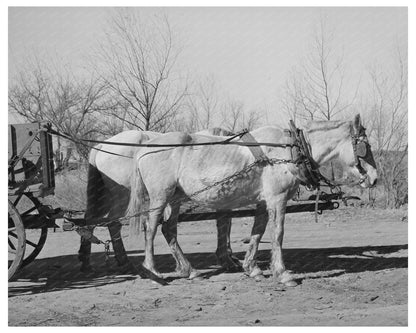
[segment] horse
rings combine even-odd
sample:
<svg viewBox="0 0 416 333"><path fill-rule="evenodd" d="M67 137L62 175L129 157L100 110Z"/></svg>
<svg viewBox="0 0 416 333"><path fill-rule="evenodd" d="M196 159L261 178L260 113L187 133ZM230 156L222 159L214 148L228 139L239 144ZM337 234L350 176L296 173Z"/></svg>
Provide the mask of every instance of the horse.
<svg viewBox="0 0 416 333"><path fill-rule="evenodd" d="M108 220L117 219L124 216L129 201L130 191L130 178L132 174L133 162L133 157L141 147L136 147L101 143L95 146L89 154L89 162L87 186L87 202L85 216L86 226L91 225L107 216ZM219 218L217 222L218 238L218 246L216 254L221 265L229 271L241 269L238 260L232 256L230 241L231 218ZM120 234L122 225L118 222L108 223L109 232L116 260L119 266L129 265L128 258ZM162 135L160 132L129 130L120 133L104 141L111 142L142 144L149 140ZM82 237L78 257L81 262L81 271L88 272L92 269L90 264L91 242L87 239ZM235 134L224 129L216 127L197 132L201 135L213 135L230 136Z"/></svg>
<svg viewBox="0 0 416 333"><path fill-rule="evenodd" d="M136 230L143 229L145 238L145 257L143 266L157 275L163 277L156 269L154 262L154 239L158 223L165 207L169 204L171 208L171 213L167 221L162 224L162 232L168 241L173 256L177 265L176 271L171 273L182 277L192 271L191 265L182 252L176 237L176 226L181 202L188 201L216 210L227 210L240 208L250 204L257 204L263 213L255 217L247 252L243 264L243 269L248 276L253 277L264 274L255 261L258 247L268 222L273 224L271 269L273 277L280 283L290 286L298 285L291 275L285 268L282 251L285 211L288 200L294 196L302 180L299 173L300 169L291 158L291 149L282 147L260 146L268 161L256 163L254 155L248 147L237 145L207 145L205 146L185 146L161 150L157 148L146 148L139 151L135 157L130 200L126 215L131 217L130 223L136 226ZM336 158L343 164L343 168L353 175L361 187L371 187L376 184L377 172L373 156L359 115L352 121L311 121L304 130L305 141L309 147L314 164L319 166ZM171 143L190 144L218 141L218 138L178 132L172 132L153 139L148 142L161 145ZM267 126L249 132L258 143L281 143L285 136L278 127Z"/></svg>

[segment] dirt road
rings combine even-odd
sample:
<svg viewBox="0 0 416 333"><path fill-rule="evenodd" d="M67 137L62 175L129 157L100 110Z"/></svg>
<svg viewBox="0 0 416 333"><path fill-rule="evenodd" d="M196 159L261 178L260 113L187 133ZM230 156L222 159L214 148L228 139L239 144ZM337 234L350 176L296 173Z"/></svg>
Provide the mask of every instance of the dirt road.
<svg viewBox="0 0 416 333"><path fill-rule="evenodd" d="M408 263L407 212L348 208L341 208L336 211L325 212L317 224L310 213L288 214L285 227L284 254L287 268L293 272L300 284L294 288L283 287L268 276L258 281L249 278L240 273L225 273L220 271L213 253L216 247L216 229L213 221L184 223L179 226L179 241L192 264L203 272L203 278L192 280L181 279L169 281L169 285L163 286L133 274L120 272L112 260L106 265L102 246L94 246L93 263L97 271L88 275L79 273L77 255L79 236L73 232L51 232L45 246L37 260L22 270L9 285L9 326L60 326L109 325L120 326L221 325L274 325L296 326L307 325L407 325L408 283ZM251 224L250 219L235 220L232 229L232 248L241 261L247 246L241 240L249 235ZM163 273L173 270L175 264L159 231L156 242L157 266ZM262 268L267 269L270 256L270 230L267 230L260 247L259 261ZM127 245L131 262L138 264L143 260L143 241L134 246ZM104 240L108 237L107 231L100 228L96 234Z"/></svg>

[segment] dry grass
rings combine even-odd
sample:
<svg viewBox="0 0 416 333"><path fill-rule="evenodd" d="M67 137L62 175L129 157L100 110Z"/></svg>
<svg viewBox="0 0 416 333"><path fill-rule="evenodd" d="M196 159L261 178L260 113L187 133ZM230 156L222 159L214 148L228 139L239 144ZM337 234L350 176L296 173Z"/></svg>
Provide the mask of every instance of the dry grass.
<svg viewBox="0 0 416 333"><path fill-rule="evenodd" d="M87 168L84 167L77 170L65 170L61 172L56 174L55 179L55 195L47 198L47 203L55 207L60 207L68 209L79 210L85 210L86 206L87 197L86 193L87 179Z"/></svg>

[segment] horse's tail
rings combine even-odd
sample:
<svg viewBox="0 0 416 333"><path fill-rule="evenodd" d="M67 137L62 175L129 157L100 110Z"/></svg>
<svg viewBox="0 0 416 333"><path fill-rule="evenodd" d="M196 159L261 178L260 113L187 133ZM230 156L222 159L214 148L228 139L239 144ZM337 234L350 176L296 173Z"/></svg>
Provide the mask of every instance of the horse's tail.
<svg viewBox="0 0 416 333"><path fill-rule="evenodd" d="M85 216L87 223L89 219L96 217L103 217L107 212L108 208L106 202L107 190L104 183L102 176L96 165L96 156L98 152L96 149L92 149L90 153L89 160L88 172L87 191L87 204Z"/></svg>
<svg viewBox="0 0 416 333"><path fill-rule="evenodd" d="M130 239L137 238L144 226L145 221L147 218L147 214L146 212L149 205L148 194L147 190L144 183L139 169L135 166L133 167L133 171L131 179L131 188L129 204L126 211L126 217L129 217L129 227Z"/></svg>

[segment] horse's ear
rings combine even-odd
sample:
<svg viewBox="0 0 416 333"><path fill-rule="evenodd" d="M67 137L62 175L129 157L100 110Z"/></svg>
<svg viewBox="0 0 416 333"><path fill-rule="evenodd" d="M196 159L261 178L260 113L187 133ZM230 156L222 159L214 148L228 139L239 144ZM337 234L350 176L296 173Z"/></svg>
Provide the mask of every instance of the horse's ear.
<svg viewBox="0 0 416 333"><path fill-rule="evenodd" d="M355 129L359 129L361 125L361 119L360 114L357 114L355 117L354 121L354 125Z"/></svg>

